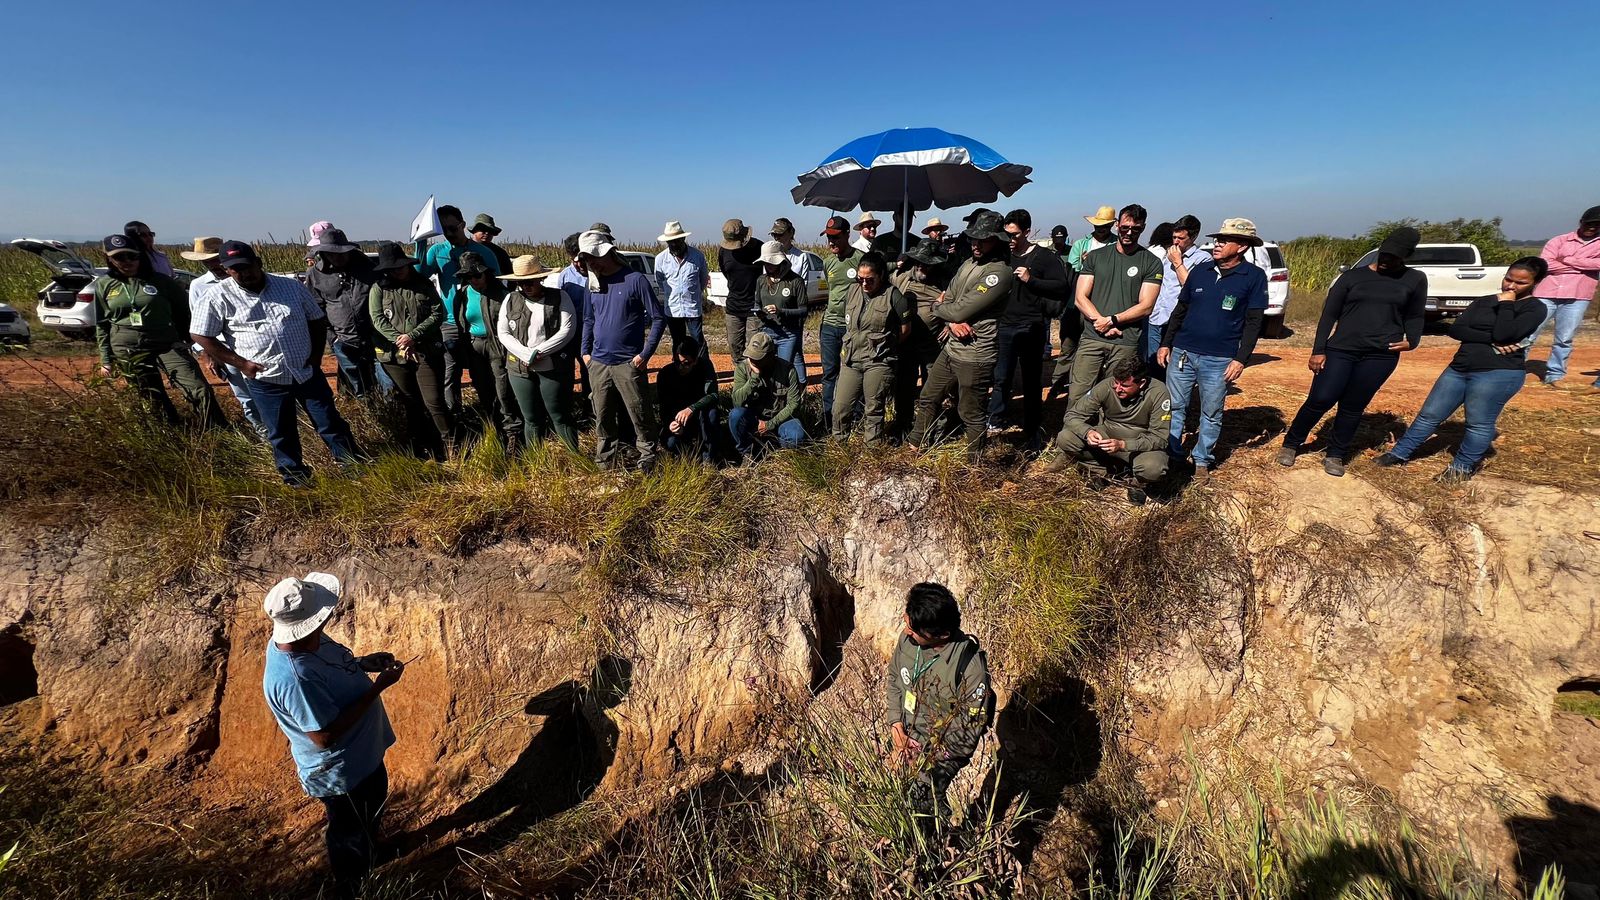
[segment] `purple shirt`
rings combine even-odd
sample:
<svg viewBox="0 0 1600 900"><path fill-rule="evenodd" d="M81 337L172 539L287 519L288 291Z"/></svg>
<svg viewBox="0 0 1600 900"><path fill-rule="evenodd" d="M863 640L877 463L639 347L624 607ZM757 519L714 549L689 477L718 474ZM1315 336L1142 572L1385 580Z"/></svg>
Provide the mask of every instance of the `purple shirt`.
<svg viewBox="0 0 1600 900"><path fill-rule="evenodd" d="M629 362L636 356L648 359L654 352L664 330L665 320L662 308L648 278L623 265L617 272L601 279L602 290L596 294L584 285L582 353L605 365L617 365Z"/></svg>

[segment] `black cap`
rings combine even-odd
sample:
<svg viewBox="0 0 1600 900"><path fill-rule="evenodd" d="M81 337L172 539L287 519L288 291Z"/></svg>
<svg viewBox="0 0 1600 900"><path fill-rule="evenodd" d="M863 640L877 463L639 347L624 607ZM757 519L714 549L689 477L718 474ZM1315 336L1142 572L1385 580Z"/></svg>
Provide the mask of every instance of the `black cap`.
<svg viewBox="0 0 1600 900"><path fill-rule="evenodd" d="M113 234L105 237L102 242L102 249L108 256L118 253L128 252L141 253L143 248L136 245L131 238L123 234Z"/></svg>
<svg viewBox="0 0 1600 900"><path fill-rule="evenodd" d="M823 236L835 236L848 233L851 230L848 222L844 217L838 216L833 216L828 219L821 234Z"/></svg>
<svg viewBox="0 0 1600 900"><path fill-rule="evenodd" d="M1600 204L1589 208L1584 212L1580 218L1580 224L1585 225L1596 224L1600 224Z"/></svg>
<svg viewBox="0 0 1600 900"><path fill-rule="evenodd" d="M1396 229L1381 242L1378 253L1393 255L1403 260L1409 258L1416 249L1420 241L1420 233L1414 228L1407 226L1403 226Z"/></svg>
<svg viewBox="0 0 1600 900"><path fill-rule="evenodd" d="M218 260L221 265L226 268L260 262L258 255L251 245L243 241L230 240L223 243L220 249Z"/></svg>
<svg viewBox="0 0 1600 900"><path fill-rule="evenodd" d="M1064 237L1069 236L1069 232L1066 226L1060 224L1053 226L1050 232L1051 236L1060 236Z"/></svg>
<svg viewBox="0 0 1600 900"><path fill-rule="evenodd" d="M980 216L987 214L998 216L1002 215L997 211L981 207L964 217L963 221L970 224Z"/></svg>

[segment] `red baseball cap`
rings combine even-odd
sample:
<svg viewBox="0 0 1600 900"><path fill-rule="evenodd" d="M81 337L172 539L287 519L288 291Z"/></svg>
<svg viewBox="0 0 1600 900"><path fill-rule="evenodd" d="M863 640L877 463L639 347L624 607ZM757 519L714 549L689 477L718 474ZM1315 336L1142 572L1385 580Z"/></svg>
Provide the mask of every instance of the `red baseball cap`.
<svg viewBox="0 0 1600 900"><path fill-rule="evenodd" d="M833 216L828 219L822 232L821 235L826 236L835 236L848 233L850 230L850 226L847 220L840 216Z"/></svg>

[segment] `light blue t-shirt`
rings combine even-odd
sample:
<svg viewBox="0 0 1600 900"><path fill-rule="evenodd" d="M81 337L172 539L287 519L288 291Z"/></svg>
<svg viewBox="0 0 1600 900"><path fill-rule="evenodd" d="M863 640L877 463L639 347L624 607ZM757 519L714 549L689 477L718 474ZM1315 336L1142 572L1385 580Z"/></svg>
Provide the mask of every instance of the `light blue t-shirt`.
<svg viewBox="0 0 1600 900"><path fill-rule="evenodd" d="M372 682L349 649L325 636L314 652L291 653L280 650L274 642L268 641L263 683L267 703L289 743L302 786L312 798L346 794L381 765L385 752L396 740L381 700L375 700L362 717L337 743L326 749L317 748L306 732L326 730L346 707L355 702L371 688Z"/></svg>

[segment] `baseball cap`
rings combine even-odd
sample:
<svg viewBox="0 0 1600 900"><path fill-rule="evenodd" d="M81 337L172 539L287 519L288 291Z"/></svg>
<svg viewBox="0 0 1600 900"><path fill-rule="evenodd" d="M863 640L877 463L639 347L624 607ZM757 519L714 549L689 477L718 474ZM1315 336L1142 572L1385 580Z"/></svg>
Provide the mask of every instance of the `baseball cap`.
<svg viewBox="0 0 1600 900"><path fill-rule="evenodd" d="M261 262L252 245L245 242L233 240L223 242L220 250L219 257L220 264L225 268L240 266Z"/></svg>
<svg viewBox="0 0 1600 900"><path fill-rule="evenodd" d="M784 234L795 234L795 229L791 221L785 217L780 217L774 221L769 233L773 235Z"/></svg>
<svg viewBox="0 0 1600 900"><path fill-rule="evenodd" d="M820 234L824 236L835 236L848 233L851 229L847 220L841 216L834 216L827 219L824 229Z"/></svg>
<svg viewBox="0 0 1600 900"><path fill-rule="evenodd" d="M130 238L123 234L113 234L105 237L102 242L102 249L108 256L120 253L142 253L142 248L136 246Z"/></svg>
<svg viewBox="0 0 1600 900"><path fill-rule="evenodd" d="M1050 234L1053 236L1069 236L1069 230L1063 225L1056 225L1051 229Z"/></svg>

